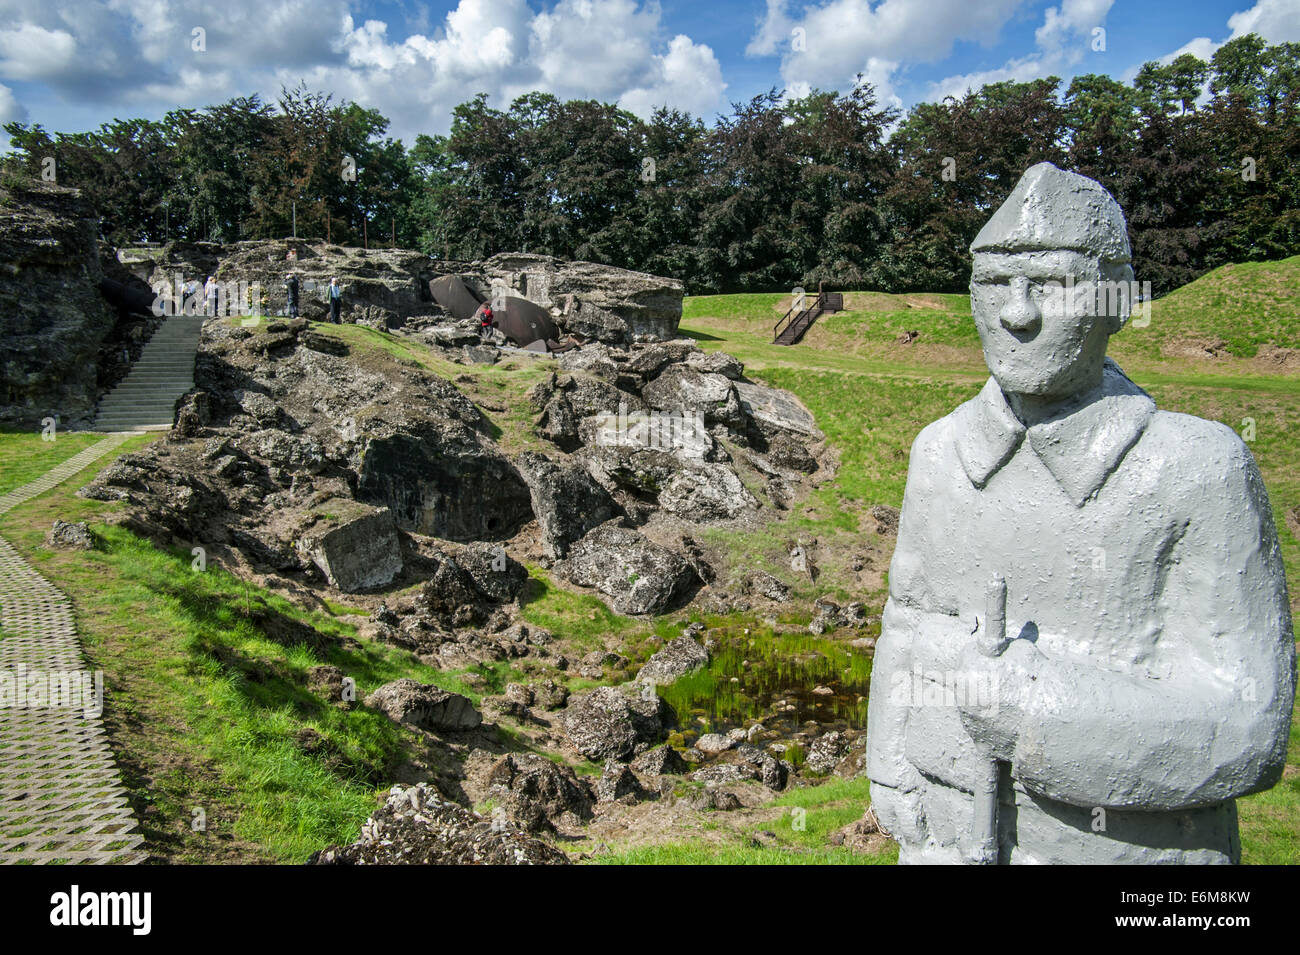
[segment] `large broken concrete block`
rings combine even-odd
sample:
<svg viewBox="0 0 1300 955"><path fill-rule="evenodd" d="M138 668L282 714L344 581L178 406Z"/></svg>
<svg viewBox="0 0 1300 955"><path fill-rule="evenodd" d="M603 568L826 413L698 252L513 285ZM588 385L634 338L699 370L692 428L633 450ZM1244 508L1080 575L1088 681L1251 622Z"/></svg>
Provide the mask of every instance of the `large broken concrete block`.
<svg viewBox="0 0 1300 955"><path fill-rule="evenodd" d="M660 341L675 338L680 320L684 288L679 280L583 261L566 261L543 255L524 253L501 253L478 265L477 270L483 277L481 292L488 295L491 283L499 283L545 308L567 313L584 332L599 340L622 341Z"/></svg>
<svg viewBox="0 0 1300 955"><path fill-rule="evenodd" d="M741 406L762 432L770 438L784 431L821 438L821 433L817 428L814 416L794 395L787 391L751 382L735 381L733 385L738 396Z"/></svg>
<svg viewBox="0 0 1300 955"><path fill-rule="evenodd" d="M358 592L386 585L401 572L403 566L395 521L389 508L376 508L343 499L332 499L319 507L320 524L299 541L299 550L323 572L331 585L344 592Z"/></svg>

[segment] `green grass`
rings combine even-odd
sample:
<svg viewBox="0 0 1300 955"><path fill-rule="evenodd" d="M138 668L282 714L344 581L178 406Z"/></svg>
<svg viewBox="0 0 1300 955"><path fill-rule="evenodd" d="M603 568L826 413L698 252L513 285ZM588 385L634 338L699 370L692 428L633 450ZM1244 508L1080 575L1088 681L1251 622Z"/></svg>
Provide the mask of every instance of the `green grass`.
<svg viewBox="0 0 1300 955"><path fill-rule="evenodd" d="M1238 808L1243 862L1248 864L1269 865L1300 865L1300 781L1300 703L1293 710L1287 760L1283 778L1273 789L1238 800Z"/></svg>
<svg viewBox="0 0 1300 955"><path fill-rule="evenodd" d="M571 641L578 649L591 650L603 648L605 637L628 638L650 630L646 623L616 614L599 598L589 593L579 593L563 589L541 568L529 567L530 580L522 600L523 608L522 618L529 624Z"/></svg>
<svg viewBox="0 0 1300 955"><path fill-rule="evenodd" d="M829 846L831 833L861 818L869 799L869 784L864 777L847 780L836 778L816 786L799 786L779 795L768 805L781 811L774 819L742 826L740 841L716 843L703 839L633 849L596 857L593 861L609 865L651 864L656 865L810 865L814 864L865 865L891 864L897 861L897 846L890 841L875 853L863 853ZM759 831L771 832L775 838L756 845L752 840Z"/></svg>
<svg viewBox="0 0 1300 955"><path fill-rule="evenodd" d="M1293 349L1300 348L1300 316L1296 309L1296 290L1300 285L1300 255L1278 261L1224 265L1155 302L1149 327L1131 329L1125 347L1152 359L1160 357L1162 348L1190 340L1220 341L1226 353L1238 358L1254 358L1265 345Z"/></svg>
<svg viewBox="0 0 1300 955"><path fill-rule="evenodd" d="M81 432L56 432L52 441L45 441L39 431L27 432L9 430L0 432L0 495L31 482L59 464L102 439L104 435Z"/></svg>
<svg viewBox="0 0 1300 955"><path fill-rule="evenodd" d="M308 688L307 671L318 664L333 664L355 681L358 700L386 681L410 676L481 701L461 672L447 673L422 665L408 652L369 641L331 613L310 612L234 577L210 560L204 572L193 571L188 549L163 550L123 528L102 523L114 506L76 498L72 493L99 469L94 467L0 520L0 531L73 598L89 666L106 671L106 721L152 852L174 861L252 860L298 862L327 844L351 841L410 747L409 733L374 710L330 704ZM99 541L96 550L72 553L47 549L42 537L54 517L89 520ZM473 668L493 692L512 677L507 664ZM189 822L200 807L207 814L207 832L193 833ZM320 735L309 747L297 739L306 729ZM128 449L151 438L130 439Z"/></svg>

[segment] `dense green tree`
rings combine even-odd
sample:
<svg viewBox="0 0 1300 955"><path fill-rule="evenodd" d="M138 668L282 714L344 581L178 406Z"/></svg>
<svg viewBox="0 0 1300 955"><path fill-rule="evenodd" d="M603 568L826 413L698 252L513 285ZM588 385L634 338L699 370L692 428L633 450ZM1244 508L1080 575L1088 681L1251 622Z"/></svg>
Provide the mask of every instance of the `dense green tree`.
<svg viewBox="0 0 1300 955"><path fill-rule="evenodd" d="M959 291L969 283L970 243L996 206L1004 200L1027 167L1042 161L1064 164L1064 111L1056 96L1059 79L1051 77L1026 83L1006 82L988 85L959 99L950 97L940 104L922 104L913 109L890 140L897 170L882 203L891 237L889 250L877 269L876 285L889 290Z"/></svg>
<svg viewBox="0 0 1300 955"><path fill-rule="evenodd" d="M1191 55L1143 65L1130 85L1097 73L1076 76L1062 94L1057 79L989 84L964 96L916 105L899 121L861 80L846 94L817 90L792 100L776 90L735 105L712 125L666 108L643 120L614 105L531 92L496 110L483 94L455 108L447 136L418 135L410 149L388 136L388 120L377 111L302 87L284 91L273 105L251 95L202 109L175 109L161 120L119 119L86 133L51 133L39 125L7 124L11 150L0 162L8 174L39 176L53 160L58 183L80 187L99 211L101 233L113 243L209 238L223 241L288 235L296 202L298 235L380 246L393 241L449 259L475 259L510 249L586 259L680 277L692 292L831 287L958 291L968 284L970 241L1028 166L1046 159L1099 180L1116 195L1127 213L1137 273L1162 293L1222 263L1300 254L1300 43L1269 44L1250 34L1220 46L1208 64Z"/></svg>

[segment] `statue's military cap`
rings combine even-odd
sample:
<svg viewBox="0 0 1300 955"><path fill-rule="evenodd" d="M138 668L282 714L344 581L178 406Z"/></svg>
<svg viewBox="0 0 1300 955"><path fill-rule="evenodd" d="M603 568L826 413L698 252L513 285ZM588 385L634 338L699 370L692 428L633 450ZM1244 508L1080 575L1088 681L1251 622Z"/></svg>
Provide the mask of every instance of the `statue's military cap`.
<svg viewBox="0 0 1300 955"><path fill-rule="evenodd" d="M1070 250L1097 255L1103 262L1128 263L1131 258L1125 220L1120 206L1107 190L1094 180L1043 161L1027 170L1006 200L979 232L970 248L972 252L1014 252L1040 250Z"/></svg>

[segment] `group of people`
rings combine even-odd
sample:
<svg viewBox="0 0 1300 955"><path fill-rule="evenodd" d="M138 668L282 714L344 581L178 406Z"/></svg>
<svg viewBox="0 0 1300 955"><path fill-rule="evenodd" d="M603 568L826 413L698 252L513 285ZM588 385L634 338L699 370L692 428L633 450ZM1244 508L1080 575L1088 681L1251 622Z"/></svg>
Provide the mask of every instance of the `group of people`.
<svg viewBox="0 0 1300 955"><path fill-rule="evenodd" d="M300 283L295 273L291 272L286 274L284 285L287 291L287 310L289 318L297 318L299 314L299 301ZM327 298L329 305L330 322L336 324L341 323L341 310L342 288L338 281L337 277L331 277L327 292Z"/></svg>
<svg viewBox="0 0 1300 955"><path fill-rule="evenodd" d="M214 276L209 275L201 287L195 278L184 284L185 299L190 300L201 296L204 306L204 314L210 316L218 315L220 287ZM287 310L289 318L299 317L299 305L301 284L296 274L292 272L286 274L284 283L287 293ZM337 277L332 277L328 287L327 296L331 323L341 323L342 287L339 283Z"/></svg>

